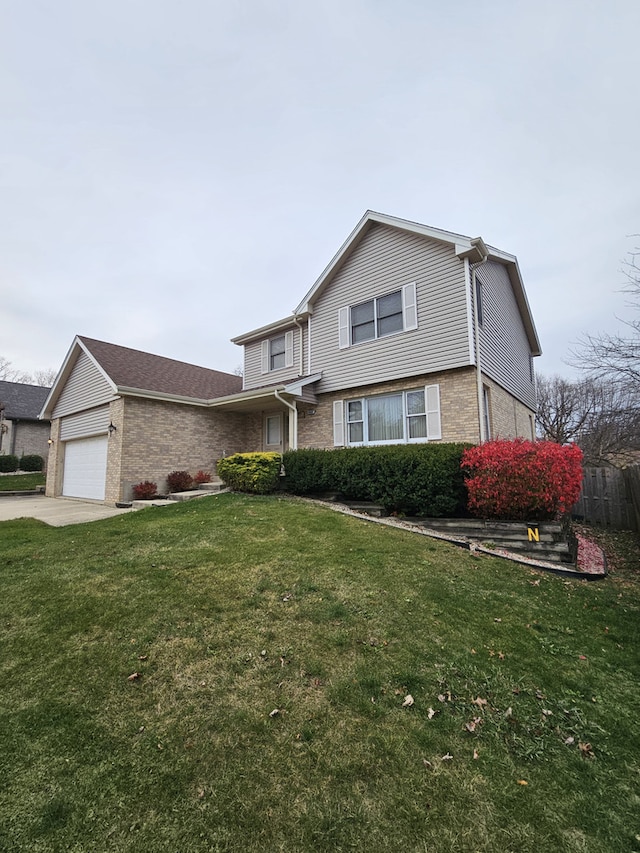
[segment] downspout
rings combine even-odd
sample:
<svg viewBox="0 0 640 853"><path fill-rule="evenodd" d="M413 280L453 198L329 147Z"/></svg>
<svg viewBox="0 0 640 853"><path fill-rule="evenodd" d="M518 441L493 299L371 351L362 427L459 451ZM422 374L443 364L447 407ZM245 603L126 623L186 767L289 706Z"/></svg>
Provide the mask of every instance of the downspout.
<svg viewBox="0 0 640 853"><path fill-rule="evenodd" d="M477 290L475 274L476 269L485 264L488 259L488 255L482 250L482 257L480 261L470 265L470 282L472 290L472 294L474 317L474 329L475 349L477 392L477 400L479 420L479 426L480 444L484 443L487 439L484 416L484 398L482 377L480 340L478 316L477 294Z"/></svg>
<svg viewBox="0 0 640 853"><path fill-rule="evenodd" d="M280 396L279 392L276 388L274 391L275 398L291 410L292 414L289 425L289 448L292 450L297 450L298 417L297 407Z"/></svg>

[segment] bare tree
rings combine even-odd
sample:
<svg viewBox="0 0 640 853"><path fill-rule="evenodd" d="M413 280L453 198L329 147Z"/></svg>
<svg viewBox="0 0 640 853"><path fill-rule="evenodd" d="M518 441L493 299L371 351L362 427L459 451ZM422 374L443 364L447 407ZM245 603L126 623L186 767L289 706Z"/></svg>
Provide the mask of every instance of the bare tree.
<svg viewBox="0 0 640 853"><path fill-rule="evenodd" d="M587 379L578 381L567 380L555 375L549 378L539 375L536 377L537 385L538 408L536 417L537 431L541 438L563 444L574 441L582 434L594 412L596 406L593 381Z"/></svg>
<svg viewBox="0 0 640 853"><path fill-rule="evenodd" d="M549 377L537 376L538 410L536 418L539 437L561 443L574 442L583 450L586 465L612 464L621 467L633 461L640 450L640 389L629 380L613 382L601 379L588 378L571 381L557 376Z"/></svg>
<svg viewBox="0 0 640 853"><path fill-rule="evenodd" d="M628 331L628 335L620 334L587 334L578 343L578 348L572 351L570 363L584 371L590 376L624 384L629 382L640 388L640 318L623 321ZM629 259L623 263L623 273L627 280L627 285L621 291L630 295L628 306L640 312L640 248L629 253Z"/></svg>
<svg viewBox="0 0 640 853"><path fill-rule="evenodd" d="M33 374L13 368L11 361L5 357L0 356L0 380L11 382L36 385L44 387L51 387L58 372L53 369L36 370Z"/></svg>

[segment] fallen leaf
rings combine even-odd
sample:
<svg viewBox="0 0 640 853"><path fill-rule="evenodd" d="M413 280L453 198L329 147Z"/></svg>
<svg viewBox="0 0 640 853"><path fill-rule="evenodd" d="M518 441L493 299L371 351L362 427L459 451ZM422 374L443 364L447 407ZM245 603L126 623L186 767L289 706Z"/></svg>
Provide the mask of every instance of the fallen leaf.
<svg viewBox="0 0 640 853"><path fill-rule="evenodd" d="M525 780L518 780L517 784L524 786L527 786L528 784L529 783Z"/></svg>
<svg viewBox="0 0 640 853"><path fill-rule="evenodd" d="M278 708L274 708L269 714L270 717L273 718L279 715L280 714L280 710Z"/></svg>
<svg viewBox="0 0 640 853"><path fill-rule="evenodd" d="M465 729L471 733L475 732L476 726L482 722L482 718L476 717L472 721L465 724Z"/></svg>
<svg viewBox="0 0 640 853"><path fill-rule="evenodd" d="M508 707L504 714L505 719L506 718L510 718L513 714L513 711L511 706L509 707Z"/></svg>
<svg viewBox="0 0 640 853"><path fill-rule="evenodd" d="M423 765L428 769L433 769L433 766L431 762L425 759L423 759Z"/></svg>
<svg viewBox="0 0 640 853"><path fill-rule="evenodd" d="M501 651L497 653L500 660L504 660L505 658L505 653Z"/></svg>
<svg viewBox="0 0 640 853"><path fill-rule="evenodd" d="M494 622L499 623L503 622L501 618L496 618L495 617Z"/></svg>
<svg viewBox="0 0 640 853"><path fill-rule="evenodd" d="M552 712L550 710L546 709L542 709L542 714L548 717L551 716L552 716Z"/></svg>
<svg viewBox="0 0 640 853"><path fill-rule="evenodd" d="M432 707L429 707L428 712L428 719L430 720L434 717L436 713Z"/></svg>
<svg viewBox="0 0 640 853"><path fill-rule="evenodd" d="M539 579L535 581L529 581L529 584L536 586L539 586L540 584L540 579Z"/></svg>
<svg viewBox="0 0 640 853"><path fill-rule="evenodd" d="M478 707L482 708L488 704L487 700L480 697L477 697L476 699L472 701L472 704L476 704Z"/></svg>
<svg viewBox="0 0 640 853"><path fill-rule="evenodd" d="M453 760L453 756L450 754L448 753L443 756L442 756L441 760L444 761L449 760Z"/></svg>
<svg viewBox="0 0 640 853"><path fill-rule="evenodd" d="M410 707L414 705L414 700L411 694L407 694L402 704L402 707Z"/></svg>
<svg viewBox="0 0 640 853"><path fill-rule="evenodd" d="M592 746L589 742L583 743L585 742L579 742L579 747L581 755L585 758L591 758L595 757L593 751Z"/></svg>
<svg viewBox="0 0 640 853"><path fill-rule="evenodd" d="M146 655L140 655L138 659L141 661L145 661L148 659L148 655L144 654Z"/></svg>
<svg viewBox="0 0 640 853"><path fill-rule="evenodd" d="M477 749L474 749L473 752L473 759L476 760L479 758L479 754Z"/></svg>
<svg viewBox="0 0 640 853"><path fill-rule="evenodd" d="M569 736L564 740L565 745L573 745L575 742L575 740L573 736Z"/></svg>
<svg viewBox="0 0 640 853"><path fill-rule="evenodd" d="M579 655L579 660L587 660L587 657L584 655Z"/></svg>
<svg viewBox="0 0 640 853"><path fill-rule="evenodd" d="M139 672L136 671L129 675L127 680L131 682L138 680L141 677Z"/></svg>

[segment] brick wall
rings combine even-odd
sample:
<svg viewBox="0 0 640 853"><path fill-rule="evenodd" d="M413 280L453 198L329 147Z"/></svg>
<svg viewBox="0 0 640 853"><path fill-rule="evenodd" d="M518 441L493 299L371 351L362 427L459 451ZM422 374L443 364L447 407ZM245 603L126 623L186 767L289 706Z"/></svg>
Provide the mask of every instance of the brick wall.
<svg viewBox="0 0 640 853"><path fill-rule="evenodd" d="M470 442L477 443L479 439L479 428L477 398L477 388L474 367L457 370L435 373L395 382L389 382L349 389L348 393L334 393L319 396L315 415L304 414L299 417L299 447L324 448L333 448L333 401L340 399L351 399L361 396L370 396L394 391L415 389L430 384L438 384L440 388L442 442Z"/></svg>
<svg viewBox="0 0 640 853"><path fill-rule="evenodd" d="M533 440L535 437L534 414L531 410L493 381L484 377L483 381L485 386L489 389L489 401L491 438L508 438L522 437Z"/></svg>
<svg viewBox="0 0 640 853"><path fill-rule="evenodd" d="M111 406L122 405L122 411L112 410L112 421L117 427L116 435L120 443L117 454L109 453L106 502L130 499L132 486L144 480L156 482L161 493L166 489L166 477L173 470L186 470L194 475L199 469L215 473L217 460L226 455L251 449L259 434L254 417L197 407L130 397L116 402Z"/></svg>

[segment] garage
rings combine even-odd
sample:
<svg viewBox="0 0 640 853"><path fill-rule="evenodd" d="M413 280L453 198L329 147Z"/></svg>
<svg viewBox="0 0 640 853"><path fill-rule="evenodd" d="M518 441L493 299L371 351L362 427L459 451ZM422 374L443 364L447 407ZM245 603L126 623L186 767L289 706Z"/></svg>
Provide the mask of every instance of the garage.
<svg viewBox="0 0 640 853"><path fill-rule="evenodd" d="M108 440L108 436L93 436L93 437L67 441L65 447L63 485L62 492L63 496L100 500L104 500L105 494Z"/></svg>

